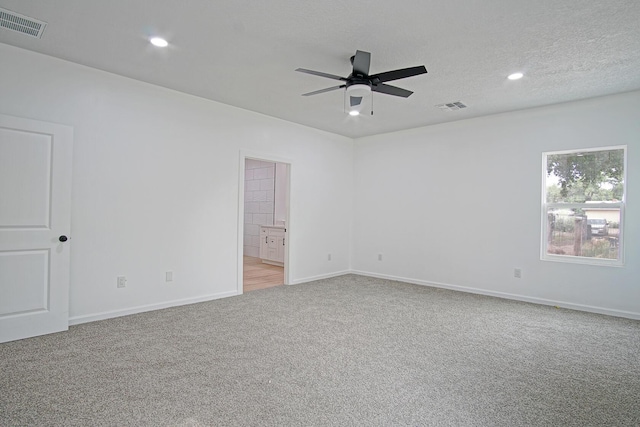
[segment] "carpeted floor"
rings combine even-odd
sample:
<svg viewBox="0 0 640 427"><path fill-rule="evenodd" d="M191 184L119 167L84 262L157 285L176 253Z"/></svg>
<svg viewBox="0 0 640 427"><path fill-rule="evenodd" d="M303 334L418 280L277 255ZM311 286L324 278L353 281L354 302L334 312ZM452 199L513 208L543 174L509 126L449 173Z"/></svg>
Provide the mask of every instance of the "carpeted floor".
<svg viewBox="0 0 640 427"><path fill-rule="evenodd" d="M70 331L0 345L0 425L12 426L384 426L640 426L640 322L370 278L351 275L295 286L276 287L230 298L70 327Z"/></svg>

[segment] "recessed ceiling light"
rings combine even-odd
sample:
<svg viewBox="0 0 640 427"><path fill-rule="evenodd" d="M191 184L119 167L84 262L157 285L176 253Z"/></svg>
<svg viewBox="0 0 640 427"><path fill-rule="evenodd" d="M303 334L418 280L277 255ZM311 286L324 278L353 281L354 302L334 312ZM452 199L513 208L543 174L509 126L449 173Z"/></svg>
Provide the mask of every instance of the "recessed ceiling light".
<svg viewBox="0 0 640 427"><path fill-rule="evenodd" d="M168 46L168 42L164 39L159 37L154 37L150 39L151 44L158 47L164 47Z"/></svg>
<svg viewBox="0 0 640 427"><path fill-rule="evenodd" d="M523 77L523 73L519 72L515 72L517 73L510 74L508 77L509 80L517 80L522 78Z"/></svg>
<svg viewBox="0 0 640 427"><path fill-rule="evenodd" d="M355 110L351 110L350 112L349 110L349 115L353 116L357 116L361 113L359 111Z"/></svg>

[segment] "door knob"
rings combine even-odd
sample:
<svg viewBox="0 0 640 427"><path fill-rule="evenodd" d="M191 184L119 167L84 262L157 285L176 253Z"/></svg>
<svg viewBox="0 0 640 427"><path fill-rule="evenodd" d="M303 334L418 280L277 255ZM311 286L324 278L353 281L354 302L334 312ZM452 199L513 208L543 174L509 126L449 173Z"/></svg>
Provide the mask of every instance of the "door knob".
<svg viewBox="0 0 640 427"><path fill-rule="evenodd" d="M59 238L59 241L62 242L66 242L68 240L67 236L63 235L62 234Z"/></svg>

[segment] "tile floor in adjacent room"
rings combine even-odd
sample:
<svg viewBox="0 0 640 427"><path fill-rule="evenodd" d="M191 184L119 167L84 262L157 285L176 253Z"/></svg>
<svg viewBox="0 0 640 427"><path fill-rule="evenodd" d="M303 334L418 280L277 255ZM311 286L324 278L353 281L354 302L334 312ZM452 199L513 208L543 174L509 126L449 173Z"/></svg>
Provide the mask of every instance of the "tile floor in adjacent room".
<svg viewBox="0 0 640 427"><path fill-rule="evenodd" d="M259 289L264 289L285 284L284 283L284 268L282 267L263 263L259 258L244 256L243 263L243 292L247 292Z"/></svg>

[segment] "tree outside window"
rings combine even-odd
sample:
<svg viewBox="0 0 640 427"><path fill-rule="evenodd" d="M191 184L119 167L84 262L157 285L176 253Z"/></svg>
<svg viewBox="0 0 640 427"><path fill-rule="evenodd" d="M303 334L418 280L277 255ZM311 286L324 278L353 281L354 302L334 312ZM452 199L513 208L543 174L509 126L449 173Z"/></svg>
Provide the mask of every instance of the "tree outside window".
<svg viewBox="0 0 640 427"><path fill-rule="evenodd" d="M544 170L542 208L543 219L542 259L546 260L609 265L622 265L623 221L625 186L626 146L581 150L543 153L543 166Z"/></svg>

